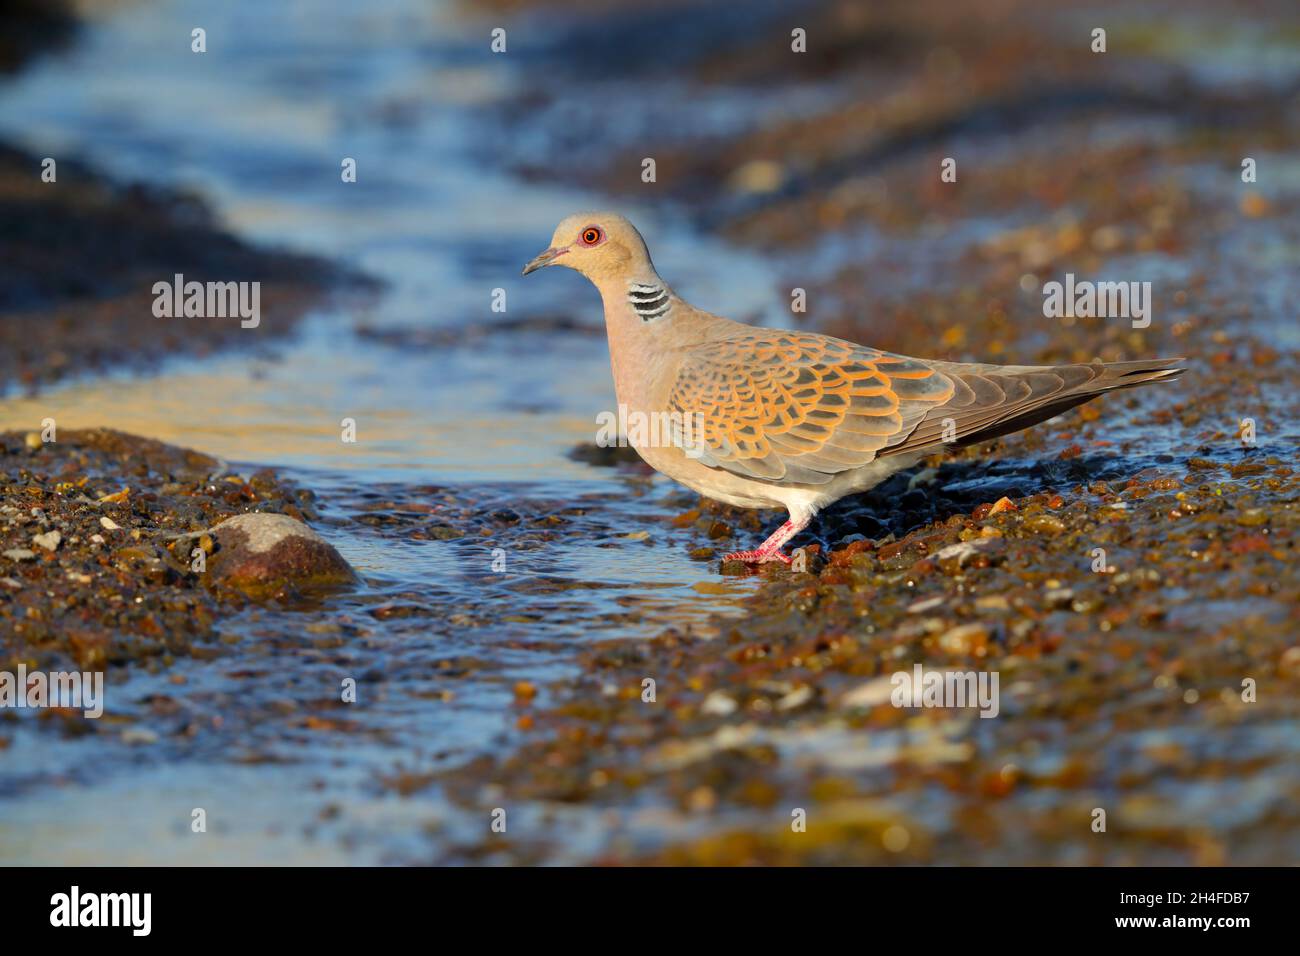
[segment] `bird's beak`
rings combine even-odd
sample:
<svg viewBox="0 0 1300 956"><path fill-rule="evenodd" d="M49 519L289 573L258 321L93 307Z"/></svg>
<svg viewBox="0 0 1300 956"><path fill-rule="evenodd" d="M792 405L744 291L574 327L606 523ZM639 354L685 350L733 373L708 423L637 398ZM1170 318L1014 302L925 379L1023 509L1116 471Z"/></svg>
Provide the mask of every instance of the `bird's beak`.
<svg viewBox="0 0 1300 956"><path fill-rule="evenodd" d="M552 264L555 259L569 251L568 248L558 248L552 247L539 254L526 264L522 271L522 275L526 275L543 267Z"/></svg>

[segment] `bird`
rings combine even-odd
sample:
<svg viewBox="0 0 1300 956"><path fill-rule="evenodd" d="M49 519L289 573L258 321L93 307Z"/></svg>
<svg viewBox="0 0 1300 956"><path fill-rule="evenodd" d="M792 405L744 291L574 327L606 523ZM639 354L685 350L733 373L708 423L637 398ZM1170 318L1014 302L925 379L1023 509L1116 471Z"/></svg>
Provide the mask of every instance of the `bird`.
<svg viewBox="0 0 1300 956"><path fill-rule="evenodd" d="M643 237L628 219L614 212L583 212L561 220L548 247L524 266L523 276L552 265L571 268L592 281L602 298L615 393L626 420L664 424L629 430L628 441L650 467L710 499L747 509L785 509L788 519L755 549L727 553L722 559L754 565L793 560L783 549L825 507L845 496L864 492L939 450L988 440L1038 424L1107 392L1170 379L1182 373L1181 358L1041 366L946 362L905 356L818 333L750 326L698 309L678 296L656 270Z"/></svg>

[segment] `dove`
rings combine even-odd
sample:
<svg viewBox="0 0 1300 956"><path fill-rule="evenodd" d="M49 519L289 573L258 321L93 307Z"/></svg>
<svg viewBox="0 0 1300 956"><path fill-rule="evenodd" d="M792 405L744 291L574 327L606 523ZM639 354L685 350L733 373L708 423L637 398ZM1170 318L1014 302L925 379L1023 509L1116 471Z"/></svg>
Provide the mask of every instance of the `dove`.
<svg viewBox="0 0 1300 956"><path fill-rule="evenodd" d="M665 422L666 428L629 429L629 442L652 468L708 498L747 509L784 508L789 518L756 549L729 553L723 559L755 564L792 561L782 549L826 506L845 496L864 492L936 451L988 440L1040 423L1107 392L1170 379L1184 372L1176 359L1039 366L947 362L908 357L821 334L750 326L698 309L681 299L656 271L642 236L627 218L609 211L568 216L555 230L550 246L523 267L523 276L550 265L572 268L590 280L601 294L620 419Z"/></svg>

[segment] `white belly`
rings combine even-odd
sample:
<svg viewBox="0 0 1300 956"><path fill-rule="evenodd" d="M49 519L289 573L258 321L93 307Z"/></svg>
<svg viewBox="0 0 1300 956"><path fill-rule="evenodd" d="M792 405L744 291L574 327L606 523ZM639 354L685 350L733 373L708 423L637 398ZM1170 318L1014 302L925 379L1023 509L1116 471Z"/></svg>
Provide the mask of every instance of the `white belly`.
<svg viewBox="0 0 1300 956"><path fill-rule="evenodd" d="M924 456L918 453L891 456L871 462L859 468L841 473L824 485L784 484L755 480L703 465L676 448L637 448L638 452L653 468L702 495L731 505L746 508L784 508L793 515L813 514L842 497L868 490L900 471L911 467Z"/></svg>

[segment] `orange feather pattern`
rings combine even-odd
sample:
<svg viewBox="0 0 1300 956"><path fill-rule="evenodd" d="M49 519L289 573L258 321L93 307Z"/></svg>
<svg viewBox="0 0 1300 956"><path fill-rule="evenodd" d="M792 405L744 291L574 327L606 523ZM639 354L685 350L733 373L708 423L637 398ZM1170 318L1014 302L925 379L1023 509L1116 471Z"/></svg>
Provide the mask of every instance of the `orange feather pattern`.
<svg viewBox="0 0 1300 956"><path fill-rule="evenodd" d="M953 380L924 362L816 334L756 330L692 348L670 393L669 410L702 422L705 463L753 478L823 483L835 474L871 462L878 452L902 441L931 409L954 396Z"/></svg>

